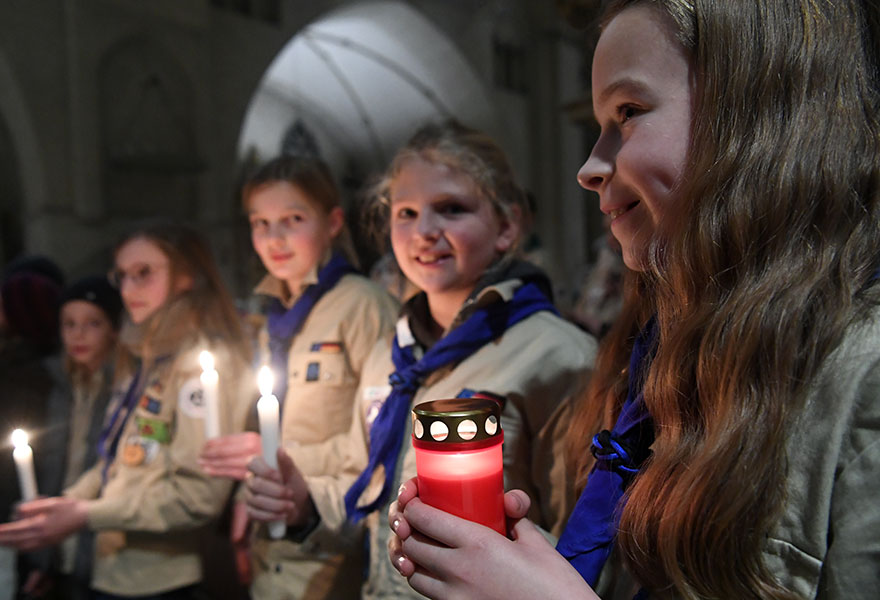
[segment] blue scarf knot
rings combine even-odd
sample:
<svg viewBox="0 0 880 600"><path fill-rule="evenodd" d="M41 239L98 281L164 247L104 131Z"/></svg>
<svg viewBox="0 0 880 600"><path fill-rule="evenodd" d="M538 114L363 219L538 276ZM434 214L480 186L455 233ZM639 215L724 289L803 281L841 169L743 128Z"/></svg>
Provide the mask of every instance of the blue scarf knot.
<svg viewBox="0 0 880 600"><path fill-rule="evenodd" d="M618 472L624 476L635 475L639 470L642 463L650 452L638 447L633 447L625 442L617 435L608 430L603 430L592 438L591 453L597 460L606 462L609 468Z"/></svg>
<svg viewBox="0 0 880 600"><path fill-rule="evenodd" d="M392 390L380 409L369 431L369 463L345 495L345 505L349 520L357 522L384 504L388 498L393 484L396 464L403 444L407 419L413 397L427 376L445 366L461 362L518 322L539 311L548 311L558 314L554 306L535 283L527 283L518 288L509 302L494 302L475 310L465 321L445 335L417 360L412 345L401 347L397 334L392 341L391 355L396 370L388 377ZM363 506L357 504L380 463L384 470L383 486L377 498Z"/></svg>
<svg viewBox="0 0 880 600"><path fill-rule="evenodd" d="M283 406L288 384L288 356L292 340L299 333L311 311L323 295L335 286L343 276L356 271L343 255L335 252L329 261L319 270L317 283L308 286L290 309L286 309L277 298L273 298L268 310L267 328L269 335L268 345L271 365L275 378L274 394Z"/></svg>
<svg viewBox="0 0 880 600"><path fill-rule="evenodd" d="M396 371L389 376L389 383L396 391L413 393L420 387L421 383L420 379L416 377L407 377L399 372Z"/></svg>
<svg viewBox="0 0 880 600"><path fill-rule="evenodd" d="M644 402L643 389L644 379L654 354L657 331L656 324L653 318L635 340L630 360L627 397L617 421L611 431L605 430L594 436L591 451L597 459L581 495L557 544L557 549L578 571L589 585L595 586L602 568L610 554L624 497L625 490L651 452L650 447L653 442L653 422Z"/></svg>

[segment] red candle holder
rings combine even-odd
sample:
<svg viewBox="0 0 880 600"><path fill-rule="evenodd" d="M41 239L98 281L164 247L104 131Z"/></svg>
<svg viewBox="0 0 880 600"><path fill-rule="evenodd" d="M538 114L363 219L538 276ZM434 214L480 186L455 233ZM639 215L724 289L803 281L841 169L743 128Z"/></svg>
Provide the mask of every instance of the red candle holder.
<svg viewBox="0 0 880 600"><path fill-rule="evenodd" d="M506 529L503 499L504 494L502 449L503 433L500 423L500 404L494 400L482 398L459 398L430 401L420 404L412 410L413 435L420 499L427 504L463 518L482 524L506 536Z"/></svg>

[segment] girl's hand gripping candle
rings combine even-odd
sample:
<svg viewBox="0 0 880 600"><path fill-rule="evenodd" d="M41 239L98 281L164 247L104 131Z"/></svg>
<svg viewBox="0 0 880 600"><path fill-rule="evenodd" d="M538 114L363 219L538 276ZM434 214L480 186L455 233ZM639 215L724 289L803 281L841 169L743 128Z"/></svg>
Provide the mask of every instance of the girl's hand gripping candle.
<svg viewBox="0 0 880 600"><path fill-rule="evenodd" d="M218 395L218 386L219 376L214 367L214 357L209 351L205 350L200 353L199 360L202 371L200 378L203 389L204 417L205 437L208 439L219 437L220 433Z"/></svg>
<svg viewBox="0 0 880 600"><path fill-rule="evenodd" d="M279 446L280 428L280 408L278 400L272 393L273 383L273 376L270 368L264 365L259 369L257 379L261 396L257 404L263 457L268 466L273 469L278 470L277 451ZM269 536L274 539L282 538L285 534L286 524L280 521L275 521L268 524Z"/></svg>
<svg viewBox="0 0 880 600"><path fill-rule="evenodd" d="M500 424L500 404L494 400L483 398L456 398L421 403L412 410L413 432L419 495L423 502L455 515L485 525L506 536L504 501L502 449L503 435Z"/></svg>
<svg viewBox="0 0 880 600"><path fill-rule="evenodd" d="M34 469L33 451L28 442L28 435L23 429L17 429L12 432L11 439L14 447L13 456L17 472L19 484L23 501L27 501L34 500L37 496L37 487Z"/></svg>

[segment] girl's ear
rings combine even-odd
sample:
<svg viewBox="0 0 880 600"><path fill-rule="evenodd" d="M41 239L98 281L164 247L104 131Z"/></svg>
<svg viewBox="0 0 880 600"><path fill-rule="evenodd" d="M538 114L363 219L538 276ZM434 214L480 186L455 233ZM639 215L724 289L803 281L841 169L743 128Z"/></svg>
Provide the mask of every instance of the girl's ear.
<svg viewBox="0 0 880 600"><path fill-rule="evenodd" d="M173 291L175 295L192 289L194 282L192 276L188 274L180 273L175 276Z"/></svg>
<svg viewBox="0 0 880 600"><path fill-rule="evenodd" d="M343 209L337 206L332 209L328 215L327 220L329 233L331 238L335 238L340 233L344 226L345 222L345 218Z"/></svg>
<svg viewBox="0 0 880 600"><path fill-rule="evenodd" d="M495 242L495 248L498 253L503 254L509 251L515 244L519 238L521 229L521 207L514 205L510 207L510 214L502 214L499 219L500 229Z"/></svg>

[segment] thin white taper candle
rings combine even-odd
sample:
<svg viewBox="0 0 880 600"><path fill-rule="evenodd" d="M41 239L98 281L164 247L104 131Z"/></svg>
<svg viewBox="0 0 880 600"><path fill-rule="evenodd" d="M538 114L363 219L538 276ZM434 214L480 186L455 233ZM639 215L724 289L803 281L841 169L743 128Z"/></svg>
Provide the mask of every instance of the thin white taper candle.
<svg viewBox="0 0 880 600"><path fill-rule="evenodd" d="M214 356L208 351L202 351L199 357L199 361L202 368L200 379L203 391L204 420L205 434L206 440L220 436L218 388L219 376L214 367Z"/></svg>
<svg viewBox="0 0 880 600"><path fill-rule="evenodd" d="M269 467L278 470L277 451L279 447L280 427L280 408L278 399L272 394L273 376L270 368L265 365L259 369L257 379L261 396L257 403L263 458ZM282 520L268 523L269 536L274 539L282 538L286 531L286 525Z"/></svg>
<svg viewBox="0 0 880 600"><path fill-rule="evenodd" d="M17 472L19 485L21 492L22 500L27 501L34 500L37 496L37 487L34 469L33 451L28 442L28 435L23 429L15 429L12 434L12 441L14 448L13 453L13 457Z"/></svg>

